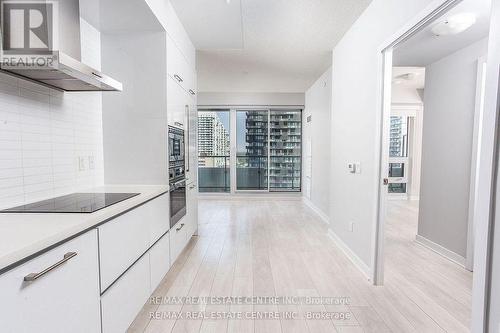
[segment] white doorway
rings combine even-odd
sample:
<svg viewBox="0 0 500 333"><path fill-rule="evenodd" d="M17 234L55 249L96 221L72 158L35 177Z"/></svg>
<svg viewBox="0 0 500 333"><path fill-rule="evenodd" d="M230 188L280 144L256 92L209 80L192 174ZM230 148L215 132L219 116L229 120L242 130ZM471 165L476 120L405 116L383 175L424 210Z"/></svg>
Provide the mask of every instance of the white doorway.
<svg viewBox="0 0 500 333"><path fill-rule="evenodd" d="M392 106L391 94L392 88L392 74L394 50L412 37L429 27L437 19L447 13L463 1L448 1L443 5L436 5L436 7L425 12L403 31L395 36L380 48L381 52L381 84L380 95L381 101L380 162L379 203L377 211L376 235L374 244L375 252L372 264L372 276L374 284L382 285L384 281L384 247L388 193L389 178L390 122ZM486 243L472 245L474 239L488 239L490 214L488 209L480 211L480 207L488 207L491 200L491 189L496 126L495 109L485 109L484 114L480 114L481 108L478 108L475 117L477 121L474 126L474 137L478 137L471 142L471 148L474 144L477 149L472 151L473 158L470 177L471 193L471 207L470 212L466 218L474 222L473 226L469 226L467 245L467 258L466 265L473 265L471 260L473 252L488 254L490 245ZM486 297L485 288L487 284L487 255L474 263L474 280L472 326L474 331L484 328L486 310L484 305ZM485 75L499 75L490 70ZM492 99L498 96L486 95L486 99ZM479 90L479 95L483 96L483 90ZM492 123L486 123L485 119L489 119ZM478 66L483 74L482 65ZM490 163L479 163L479 161L485 161ZM484 88L482 79L480 85ZM400 161L404 163L411 163L408 161Z"/></svg>

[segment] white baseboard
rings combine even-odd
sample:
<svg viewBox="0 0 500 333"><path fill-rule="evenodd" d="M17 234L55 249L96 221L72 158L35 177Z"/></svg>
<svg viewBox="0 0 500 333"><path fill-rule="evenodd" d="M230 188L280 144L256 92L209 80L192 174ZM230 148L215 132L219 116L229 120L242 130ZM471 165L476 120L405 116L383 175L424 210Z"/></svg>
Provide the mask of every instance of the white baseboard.
<svg viewBox="0 0 500 333"><path fill-rule="evenodd" d="M449 260L464 268L465 266L466 259L460 255L452 251L451 251L440 245L420 235L416 235L416 242L421 245L427 248Z"/></svg>
<svg viewBox="0 0 500 333"><path fill-rule="evenodd" d="M330 223L328 215L326 214L320 209L308 198L303 196L302 199L303 203L306 205L316 213L325 224L329 225Z"/></svg>
<svg viewBox="0 0 500 333"><path fill-rule="evenodd" d="M335 233L332 229L329 228L328 235L342 251L366 278L369 280L371 279L370 274L370 267L363 262L359 256L352 251L349 246L342 241Z"/></svg>
<svg viewBox="0 0 500 333"><path fill-rule="evenodd" d="M256 201L269 200L285 200L298 201L302 198L301 194L295 193L290 194L282 193L257 193L253 194L239 193L232 194L228 193L198 193L198 199L203 200L252 200Z"/></svg>

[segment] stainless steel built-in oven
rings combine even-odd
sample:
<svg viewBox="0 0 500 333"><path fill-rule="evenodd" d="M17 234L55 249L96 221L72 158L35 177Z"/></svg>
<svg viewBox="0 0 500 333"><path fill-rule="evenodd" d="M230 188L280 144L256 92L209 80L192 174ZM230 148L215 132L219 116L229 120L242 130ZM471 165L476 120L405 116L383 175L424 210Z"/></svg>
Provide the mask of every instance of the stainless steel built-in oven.
<svg viewBox="0 0 500 333"><path fill-rule="evenodd" d="M184 216L186 215L186 184L185 180L180 180L180 181L170 184L170 228L174 227L177 222Z"/></svg>
<svg viewBox="0 0 500 333"><path fill-rule="evenodd" d="M185 169L185 157L184 130L173 126L169 126L169 134L168 132L169 140L169 173L170 195L170 227L173 227L182 217L186 215L186 192Z"/></svg>

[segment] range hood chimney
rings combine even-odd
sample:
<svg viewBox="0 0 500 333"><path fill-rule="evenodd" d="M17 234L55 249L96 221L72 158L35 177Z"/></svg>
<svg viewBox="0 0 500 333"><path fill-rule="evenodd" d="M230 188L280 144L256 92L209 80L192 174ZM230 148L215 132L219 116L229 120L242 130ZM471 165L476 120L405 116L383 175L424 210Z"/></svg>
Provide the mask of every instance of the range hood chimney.
<svg viewBox="0 0 500 333"><path fill-rule="evenodd" d="M44 21L40 27L24 33L24 37L31 43L34 34L42 40L42 45L49 44L47 49L34 49L26 48L27 42L22 38L25 48L19 51L19 42L15 42L11 36L19 38L19 32L12 34L9 28L4 28L3 45L3 52L0 65L2 71L64 91L122 91L122 84L99 71L81 62L80 21L80 15L79 0L59 0L42 2L35 5L35 13L38 9ZM2 19L9 15L9 10L17 11L29 19L33 12L20 1L18 5L14 2L13 7L2 8L4 13ZM44 42L44 32L48 37L51 33L52 28L57 29L57 34L51 34L57 38L47 38L48 43ZM9 21L11 27L22 30L28 28L16 25ZM8 20L14 20L17 16L11 14Z"/></svg>

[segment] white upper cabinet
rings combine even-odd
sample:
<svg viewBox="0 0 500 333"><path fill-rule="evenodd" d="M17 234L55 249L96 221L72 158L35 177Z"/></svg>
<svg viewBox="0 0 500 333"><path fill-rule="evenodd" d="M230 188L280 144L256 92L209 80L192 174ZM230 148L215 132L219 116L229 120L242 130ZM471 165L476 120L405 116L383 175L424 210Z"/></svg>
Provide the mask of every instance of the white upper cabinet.
<svg viewBox="0 0 500 333"><path fill-rule="evenodd" d="M189 127L186 144L187 149L186 154L186 160L189 164L186 169L186 178L187 184L197 181L198 169L198 147L197 143L198 137L198 129L197 108L192 100L188 106L189 110L187 113L187 123Z"/></svg>
<svg viewBox="0 0 500 333"><path fill-rule="evenodd" d="M174 126L181 128L186 130L186 114L188 105L187 102L187 95L180 85L176 83L174 79L168 76L167 81L167 104L168 124Z"/></svg>
<svg viewBox="0 0 500 333"><path fill-rule="evenodd" d="M100 316L100 302L97 234L96 230L92 230L65 243L5 273L0 276L0 286L1 332L32 333L65 333L69 332L96 333L101 331Z"/></svg>
<svg viewBox="0 0 500 333"><path fill-rule="evenodd" d="M176 44L171 37L167 33L167 70L168 76L172 78L191 96L196 96L196 74L194 68L189 64L184 56Z"/></svg>

